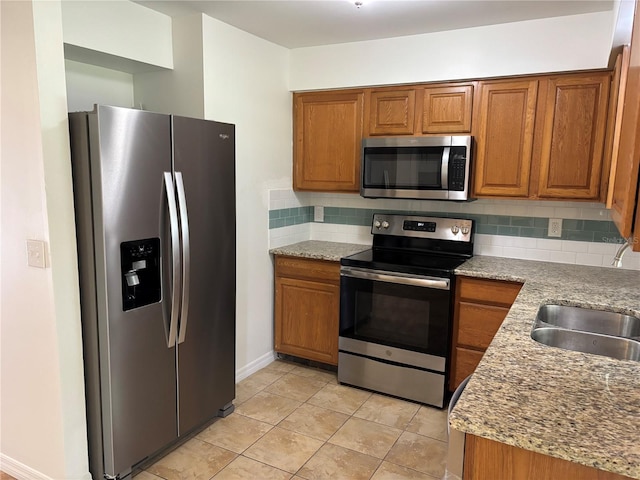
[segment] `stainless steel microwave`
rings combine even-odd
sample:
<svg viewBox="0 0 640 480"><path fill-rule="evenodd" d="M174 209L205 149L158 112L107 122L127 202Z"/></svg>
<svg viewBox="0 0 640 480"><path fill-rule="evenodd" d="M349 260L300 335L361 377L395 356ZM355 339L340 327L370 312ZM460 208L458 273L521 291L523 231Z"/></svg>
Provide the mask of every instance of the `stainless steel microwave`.
<svg viewBox="0 0 640 480"><path fill-rule="evenodd" d="M468 201L469 190L472 136L440 136L438 137L394 137L366 138L362 140L361 163L362 180L360 192L362 197L377 198L426 199Z"/></svg>

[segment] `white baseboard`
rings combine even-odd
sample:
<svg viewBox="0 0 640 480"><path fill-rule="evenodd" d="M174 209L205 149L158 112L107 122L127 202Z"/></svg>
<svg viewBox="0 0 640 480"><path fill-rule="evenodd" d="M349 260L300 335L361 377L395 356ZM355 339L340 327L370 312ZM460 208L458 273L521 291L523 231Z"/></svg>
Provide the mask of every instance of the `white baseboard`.
<svg viewBox="0 0 640 480"><path fill-rule="evenodd" d="M275 351L270 351L257 359L251 362L245 366L237 370L235 376L237 383L247 377L268 365L274 361L276 357Z"/></svg>
<svg viewBox="0 0 640 480"><path fill-rule="evenodd" d="M0 470L12 476L18 480L53 480L53 479L42 473L7 456L7 455L0 453Z"/></svg>

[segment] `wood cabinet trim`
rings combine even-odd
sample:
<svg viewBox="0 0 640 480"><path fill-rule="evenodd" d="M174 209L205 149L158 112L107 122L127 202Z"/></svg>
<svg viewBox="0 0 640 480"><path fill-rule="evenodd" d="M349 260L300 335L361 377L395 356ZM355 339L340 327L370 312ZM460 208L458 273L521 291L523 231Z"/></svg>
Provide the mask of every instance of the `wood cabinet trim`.
<svg viewBox="0 0 640 480"><path fill-rule="evenodd" d="M417 132L423 134L442 134L465 133L471 132L473 101L475 82L470 83L446 85L440 86L427 86L419 89L419 97L416 101L420 104L417 114ZM459 109L450 108L450 104L441 106L446 108L447 115L439 117L435 114L436 107L432 104L435 99L455 98L459 98Z"/></svg>
<svg viewBox="0 0 640 480"><path fill-rule="evenodd" d="M548 480L569 479L592 480L631 480L629 477L601 470L563 459L524 449L474 435L468 433L465 437L464 480L504 480L525 479Z"/></svg>
<svg viewBox="0 0 640 480"><path fill-rule="evenodd" d="M293 149L294 161L293 190L309 191L360 192L360 151L363 134L364 90L345 90L317 93L294 93L294 144ZM319 133L311 134L310 117L314 112L314 105L317 114L324 114ZM321 107L330 108L335 111L318 112ZM342 111L336 109L342 104L348 110ZM352 123L346 123L351 114L354 118ZM318 129L318 121L313 128ZM353 112L348 114L349 107ZM320 146L316 147L319 140Z"/></svg>
<svg viewBox="0 0 640 480"><path fill-rule="evenodd" d="M544 124L542 132L542 143L539 161L540 169L537 196L541 198L570 198L588 200L598 200L600 195L600 186L602 178L602 167L610 78L609 73L596 76L553 77L546 80L548 87L545 103ZM552 176L562 177L582 182L579 177L583 177L584 184L553 184ZM577 149L583 146L585 138L589 140L589 144L583 147L587 151L580 158L572 157ZM568 115L566 119L562 117L563 110L579 110L579 114ZM570 94L582 96L574 105L568 98ZM567 124L574 128L570 129L576 138L566 138ZM587 97L591 90L593 104L589 109ZM577 125L583 119L582 129ZM574 162L567 162L567 158L573 158ZM584 133L581 138L578 133Z"/></svg>
<svg viewBox="0 0 640 480"><path fill-rule="evenodd" d="M413 135L414 131L416 102L416 89L373 89L367 92L367 111L366 115L367 129L367 135L372 136L388 135L392 136L405 135Z"/></svg>
<svg viewBox="0 0 640 480"><path fill-rule="evenodd" d="M340 296L339 291L339 262L290 256L276 255L275 260L274 339L275 351L337 366L338 354L339 307ZM291 315L300 315L300 322L291 323ZM293 299L287 296L288 292L296 290L296 294ZM296 308L302 309L296 314Z"/></svg>
<svg viewBox="0 0 640 480"><path fill-rule="evenodd" d="M476 129L475 133L476 143L474 195L478 197L485 196L525 197L529 196L529 183L533 154L533 143L538 85L538 79L534 79L527 81L519 81L479 82L478 104L474 113ZM518 131L519 139L512 140L518 148L514 158L505 159L502 152L494 153L488 151L489 147L488 139L494 137L491 131L499 128L501 122L511 125L516 117L521 119ZM488 170L505 172L510 170L506 166L496 162L504 162L509 160L509 166L515 162L516 168L515 175L509 184L501 178L493 182L489 180ZM504 109L518 105L517 99L511 98L500 106L494 104L494 100L499 99L498 95L508 95L513 96L519 94L523 96L519 101L522 109L522 114L515 111L509 112ZM499 122L495 125L489 124L489 120ZM491 111L500 108L504 110Z"/></svg>

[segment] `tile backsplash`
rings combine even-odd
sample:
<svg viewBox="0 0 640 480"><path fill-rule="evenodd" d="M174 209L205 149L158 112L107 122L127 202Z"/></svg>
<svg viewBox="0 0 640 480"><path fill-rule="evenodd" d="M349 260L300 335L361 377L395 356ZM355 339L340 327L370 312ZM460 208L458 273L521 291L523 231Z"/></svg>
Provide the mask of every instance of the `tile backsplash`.
<svg viewBox="0 0 640 480"><path fill-rule="evenodd" d="M525 200L480 200L460 203L416 200L366 199L357 195L293 192L290 188L269 191L269 236L270 248L310 239L367 244L371 244L371 221L373 213L396 213L467 218L474 219L476 228L475 254L589 265L609 266L618 248L623 241L603 204L593 203L529 201ZM558 238L547 237L549 218L562 218L562 236ZM623 259L623 268L640 269L640 253L627 251ZM323 207L323 222L313 220L315 206Z"/></svg>

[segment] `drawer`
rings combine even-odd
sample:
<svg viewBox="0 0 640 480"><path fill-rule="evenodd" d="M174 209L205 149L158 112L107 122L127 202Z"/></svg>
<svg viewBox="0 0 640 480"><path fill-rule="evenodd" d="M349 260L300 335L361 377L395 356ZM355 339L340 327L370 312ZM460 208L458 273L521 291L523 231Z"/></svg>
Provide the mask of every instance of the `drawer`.
<svg viewBox="0 0 640 480"><path fill-rule="evenodd" d="M277 255L275 265L275 274L279 277L285 277L305 279L316 281L321 281L339 284L340 280L340 266L339 262L330 261Z"/></svg>
<svg viewBox="0 0 640 480"><path fill-rule="evenodd" d="M482 303L486 303L511 307L523 284L518 283L467 277L459 277L457 285L460 300L474 300Z"/></svg>
<svg viewBox="0 0 640 480"><path fill-rule="evenodd" d="M456 355L454 379L454 385L449 387L454 390L464 379L475 371L475 369L481 360L484 353L485 352L466 349L457 346L456 351Z"/></svg>
<svg viewBox="0 0 640 480"><path fill-rule="evenodd" d="M461 301L458 306L458 336L457 341L458 345L464 345L479 348L486 349L505 318L509 310L508 308L465 302Z"/></svg>

